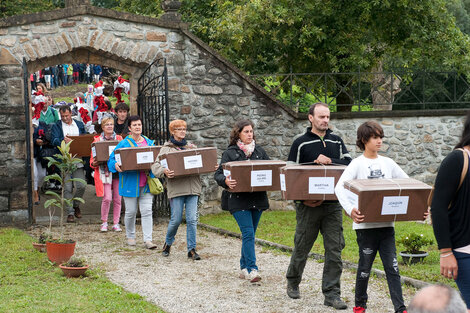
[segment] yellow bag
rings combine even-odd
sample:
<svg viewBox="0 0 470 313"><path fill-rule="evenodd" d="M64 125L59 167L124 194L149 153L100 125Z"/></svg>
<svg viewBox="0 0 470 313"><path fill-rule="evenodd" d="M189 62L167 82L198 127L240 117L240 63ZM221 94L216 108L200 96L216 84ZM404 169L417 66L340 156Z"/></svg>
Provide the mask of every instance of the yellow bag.
<svg viewBox="0 0 470 313"><path fill-rule="evenodd" d="M147 180L149 188L151 194L156 195L157 195L163 192L164 189L162 184L158 178L151 178L150 175L147 175Z"/></svg>

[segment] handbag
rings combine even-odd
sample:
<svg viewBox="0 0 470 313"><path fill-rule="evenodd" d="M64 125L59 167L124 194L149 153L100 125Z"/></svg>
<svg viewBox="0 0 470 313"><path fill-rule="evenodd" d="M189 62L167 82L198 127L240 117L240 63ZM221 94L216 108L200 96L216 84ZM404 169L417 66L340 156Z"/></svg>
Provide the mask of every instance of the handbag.
<svg viewBox="0 0 470 313"><path fill-rule="evenodd" d="M163 192L164 189L162 184L158 178L151 178L149 174L147 174L147 180L149 188L151 194L156 195L157 195Z"/></svg>

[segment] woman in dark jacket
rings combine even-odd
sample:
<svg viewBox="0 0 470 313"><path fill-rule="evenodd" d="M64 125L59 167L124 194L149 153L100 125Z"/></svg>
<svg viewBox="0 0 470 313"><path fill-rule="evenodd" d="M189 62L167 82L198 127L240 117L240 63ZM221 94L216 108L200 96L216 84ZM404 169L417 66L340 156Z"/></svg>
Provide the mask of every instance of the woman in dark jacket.
<svg viewBox="0 0 470 313"><path fill-rule="evenodd" d="M259 220L263 211L269 208L269 204L266 192L248 192L232 193L227 190L232 189L236 186L237 182L229 177L225 176L222 168L222 164L233 161L254 160L270 160L263 148L255 144L255 137L253 132L254 124L248 120L241 120L236 123L231 131L229 146L222 156L221 162L214 176L217 183L225 189L222 194L222 209L229 210L237 222L242 234L242 245L240 263L240 278L245 279L249 279L252 283L261 280L256 263L255 246L255 235Z"/></svg>
<svg viewBox="0 0 470 313"><path fill-rule="evenodd" d="M470 211L469 207L470 203L470 176L468 168L465 172L465 158L469 162L470 152L470 112L468 112L460 141L455 148L442 162L437 175L435 183L435 189L431 209L434 233L437 241L440 254L440 271L443 276L455 280L466 303L468 311L470 312ZM464 178L461 182L462 174Z"/></svg>

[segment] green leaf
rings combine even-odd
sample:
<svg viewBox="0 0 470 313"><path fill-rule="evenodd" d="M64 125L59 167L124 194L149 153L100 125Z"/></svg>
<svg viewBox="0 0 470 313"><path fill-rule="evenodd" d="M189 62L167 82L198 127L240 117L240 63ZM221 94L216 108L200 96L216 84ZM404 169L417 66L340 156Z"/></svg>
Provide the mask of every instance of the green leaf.
<svg viewBox="0 0 470 313"><path fill-rule="evenodd" d="M56 180L60 182L61 183L62 183L62 179L59 175L55 173L56 174L53 174L49 175L44 178L45 181L54 180Z"/></svg>
<svg viewBox="0 0 470 313"><path fill-rule="evenodd" d="M46 191L45 193L46 195L50 195L56 197L59 202L61 199L61 195L55 192L51 191Z"/></svg>
<svg viewBox="0 0 470 313"><path fill-rule="evenodd" d="M78 182L84 185L87 185L86 181L80 178L72 178L67 180L66 179L66 183L71 182Z"/></svg>

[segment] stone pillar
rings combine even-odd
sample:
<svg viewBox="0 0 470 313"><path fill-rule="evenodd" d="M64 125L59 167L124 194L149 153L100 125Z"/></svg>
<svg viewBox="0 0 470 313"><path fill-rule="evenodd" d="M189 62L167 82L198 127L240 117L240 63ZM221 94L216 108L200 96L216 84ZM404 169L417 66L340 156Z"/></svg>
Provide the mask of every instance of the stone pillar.
<svg viewBox="0 0 470 313"><path fill-rule="evenodd" d="M181 15L182 14L178 13L178 10L181 6L182 5L180 1L170 0L166 0L162 1L161 6L165 13L160 17L160 19L171 22L181 22Z"/></svg>
<svg viewBox="0 0 470 313"><path fill-rule="evenodd" d="M82 5L86 5L90 6L90 1L88 0L65 0L65 7L73 7Z"/></svg>

